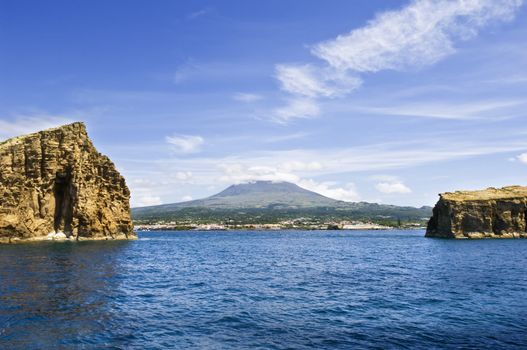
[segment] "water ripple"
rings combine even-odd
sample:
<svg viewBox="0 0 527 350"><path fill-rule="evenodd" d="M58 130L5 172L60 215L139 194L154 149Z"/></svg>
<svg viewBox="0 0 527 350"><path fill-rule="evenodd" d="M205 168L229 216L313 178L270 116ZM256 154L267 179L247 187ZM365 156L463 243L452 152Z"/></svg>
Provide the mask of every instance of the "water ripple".
<svg viewBox="0 0 527 350"><path fill-rule="evenodd" d="M391 348L412 349L456 348L475 349L498 349L527 348L527 253L527 240L456 241L424 239L421 232L411 231L361 232L162 232L144 233L139 241L129 242L48 243L0 246L0 348L15 349L107 348L112 349L309 349Z"/></svg>

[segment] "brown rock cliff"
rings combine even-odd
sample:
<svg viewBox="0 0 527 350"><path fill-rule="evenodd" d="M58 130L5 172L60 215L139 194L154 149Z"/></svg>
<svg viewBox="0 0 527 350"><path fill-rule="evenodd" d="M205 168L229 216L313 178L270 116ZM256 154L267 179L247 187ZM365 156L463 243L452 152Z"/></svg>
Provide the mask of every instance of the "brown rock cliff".
<svg viewBox="0 0 527 350"><path fill-rule="evenodd" d="M453 238L527 238L527 187L517 186L511 186L498 189L494 188L478 191L462 191L440 194L440 198L433 210L433 215L428 224L426 237Z"/></svg>
<svg viewBox="0 0 527 350"><path fill-rule="evenodd" d="M88 137L84 123L74 123L65 126L11 139L0 143L0 242L10 242L18 240L62 239L104 239L135 238L130 213L129 201L130 193L123 178L108 157L99 154Z"/></svg>

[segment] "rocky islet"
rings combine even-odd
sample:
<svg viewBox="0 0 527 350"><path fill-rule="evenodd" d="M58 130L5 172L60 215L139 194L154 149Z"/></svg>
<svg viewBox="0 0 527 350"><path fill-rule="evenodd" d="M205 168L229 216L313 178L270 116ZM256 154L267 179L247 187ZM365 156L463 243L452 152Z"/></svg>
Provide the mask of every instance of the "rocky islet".
<svg viewBox="0 0 527 350"><path fill-rule="evenodd" d="M27 240L85 240L132 239L136 237L133 231L129 202L130 192L123 178L109 158L99 153L88 136L85 125L78 122L60 127L10 139L0 143L0 242L13 242Z"/></svg>
<svg viewBox="0 0 527 350"><path fill-rule="evenodd" d="M428 224L426 237L447 238L527 238L527 187L519 186L509 186L498 189L493 187L485 190L448 192L440 194L440 198L433 210L433 215Z"/></svg>

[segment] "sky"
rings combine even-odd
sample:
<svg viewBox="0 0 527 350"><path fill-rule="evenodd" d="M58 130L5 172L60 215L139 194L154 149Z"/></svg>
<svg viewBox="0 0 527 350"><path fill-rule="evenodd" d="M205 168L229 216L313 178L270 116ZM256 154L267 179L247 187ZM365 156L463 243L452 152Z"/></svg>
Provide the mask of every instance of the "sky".
<svg viewBox="0 0 527 350"><path fill-rule="evenodd" d="M125 177L132 192L132 206L154 205L207 197L232 184L258 180L288 181L335 199L415 206L434 205L440 192L527 184L527 6L523 0L331 0L148 1L144 0L0 0L0 140L75 121L84 121L98 150L110 157Z"/></svg>

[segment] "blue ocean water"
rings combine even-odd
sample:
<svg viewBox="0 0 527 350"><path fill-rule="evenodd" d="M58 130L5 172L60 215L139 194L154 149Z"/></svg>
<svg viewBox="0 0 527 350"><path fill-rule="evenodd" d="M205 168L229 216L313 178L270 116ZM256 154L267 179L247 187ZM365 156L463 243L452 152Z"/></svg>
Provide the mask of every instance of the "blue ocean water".
<svg viewBox="0 0 527 350"><path fill-rule="evenodd" d="M437 348L500 349L527 348L527 240L491 240L461 241L425 239L422 231L282 231L274 232L141 232L139 241L125 242L42 243L0 246L0 348L5 349L107 349L292 349Z"/></svg>

